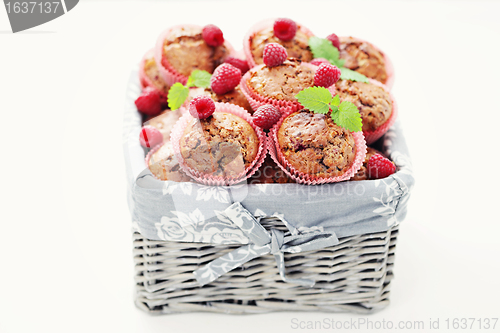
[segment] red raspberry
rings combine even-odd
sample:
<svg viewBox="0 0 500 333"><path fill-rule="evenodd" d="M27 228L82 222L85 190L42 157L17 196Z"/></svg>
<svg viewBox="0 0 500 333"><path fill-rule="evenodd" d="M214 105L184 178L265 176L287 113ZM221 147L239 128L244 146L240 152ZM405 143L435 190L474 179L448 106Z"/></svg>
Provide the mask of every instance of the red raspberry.
<svg viewBox="0 0 500 333"><path fill-rule="evenodd" d="M195 118L204 119L210 117L214 113L215 109L215 103L210 97L205 95L195 97L190 103L189 106L189 111L191 115Z"/></svg>
<svg viewBox="0 0 500 333"><path fill-rule="evenodd" d="M221 95L231 91L238 85L241 79L241 70L232 65L228 63L223 63L215 69L210 81L211 87L216 94Z"/></svg>
<svg viewBox="0 0 500 333"><path fill-rule="evenodd" d="M396 169L396 167L393 162L383 156L379 154L374 154L369 158L367 169L369 178L373 179L377 179L384 178L394 173Z"/></svg>
<svg viewBox="0 0 500 333"><path fill-rule="evenodd" d="M341 75L341 71L335 66L330 64L326 64L322 63L319 67L316 72L314 78L314 85L327 88L336 83L339 79Z"/></svg>
<svg viewBox="0 0 500 333"><path fill-rule="evenodd" d="M151 148L163 142L163 136L159 130L155 127L149 125L145 125L141 130L139 139L140 141L141 146L145 147L146 148Z"/></svg>
<svg viewBox="0 0 500 333"><path fill-rule="evenodd" d="M271 67L277 66L280 65L287 59L288 55L286 50L282 45L275 43L270 43L265 46L263 53L263 61L266 66Z"/></svg>
<svg viewBox="0 0 500 333"><path fill-rule="evenodd" d="M314 59L313 59L310 63L314 65L319 66L324 63L329 64L331 63L327 60L323 58L316 58Z"/></svg>
<svg viewBox="0 0 500 333"><path fill-rule="evenodd" d="M241 70L242 75L246 73L249 69L249 66L246 60L244 60L233 57L229 56L231 57L227 57L224 61L224 63L228 63Z"/></svg>
<svg viewBox="0 0 500 333"><path fill-rule="evenodd" d="M253 115L253 120L254 124L264 129L269 129L280 119L281 115L280 111L273 105L268 104L259 107Z"/></svg>
<svg viewBox="0 0 500 333"><path fill-rule="evenodd" d="M214 25L211 24L206 26L202 29L202 36L205 42L209 45L214 47L221 46L224 42L224 38L221 29Z"/></svg>
<svg viewBox="0 0 500 333"><path fill-rule="evenodd" d="M135 100L135 104L138 110L142 113L151 116L155 116L162 112L160 95L158 93L155 89L150 87L145 87L140 96Z"/></svg>
<svg viewBox="0 0 500 333"><path fill-rule="evenodd" d="M286 18L278 18L274 23L273 29L274 31L274 35L283 41L289 41L293 39L297 31L297 25L293 20Z"/></svg>
<svg viewBox="0 0 500 333"><path fill-rule="evenodd" d="M333 33L329 35L325 38L328 39L330 41L331 41L333 46L340 50L340 42L339 38L335 33L334 35Z"/></svg>

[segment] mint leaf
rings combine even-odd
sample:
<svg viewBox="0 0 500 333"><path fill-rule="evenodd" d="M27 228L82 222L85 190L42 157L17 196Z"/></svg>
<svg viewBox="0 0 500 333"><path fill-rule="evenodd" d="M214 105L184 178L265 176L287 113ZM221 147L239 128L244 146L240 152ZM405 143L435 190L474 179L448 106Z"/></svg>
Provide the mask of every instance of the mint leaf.
<svg viewBox="0 0 500 333"><path fill-rule="evenodd" d="M340 103L340 98L338 94L334 96L331 102L331 105L338 107Z"/></svg>
<svg viewBox="0 0 500 333"><path fill-rule="evenodd" d="M358 81L362 82L369 83L368 78L365 76L357 72L351 70L347 68L341 68L341 76L340 78L344 80Z"/></svg>
<svg viewBox="0 0 500 333"><path fill-rule="evenodd" d="M332 100L331 92L327 89L322 87L310 87L301 91L295 96L300 104L307 109L316 113L327 114L329 110L329 105Z"/></svg>
<svg viewBox="0 0 500 333"><path fill-rule="evenodd" d="M186 85L187 87L191 87L208 88L210 85L211 74L206 71L202 70L194 70L189 77Z"/></svg>
<svg viewBox="0 0 500 333"><path fill-rule="evenodd" d="M184 103L187 98L189 94L189 88L185 86L178 82L171 87L168 93L168 105L171 110L175 110L179 108Z"/></svg>
<svg viewBox="0 0 500 333"><path fill-rule="evenodd" d="M351 131L356 132L361 131L362 127L362 122L361 117L357 108L352 102L344 101L339 106L338 112L332 112L331 117L337 125Z"/></svg>
<svg viewBox="0 0 500 333"><path fill-rule="evenodd" d="M309 38L308 44L313 54L314 58L323 58L327 60L332 64L340 68L344 65L345 60L339 58L339 50L332 45L331 41L321 38L314 36Z"/></svg>

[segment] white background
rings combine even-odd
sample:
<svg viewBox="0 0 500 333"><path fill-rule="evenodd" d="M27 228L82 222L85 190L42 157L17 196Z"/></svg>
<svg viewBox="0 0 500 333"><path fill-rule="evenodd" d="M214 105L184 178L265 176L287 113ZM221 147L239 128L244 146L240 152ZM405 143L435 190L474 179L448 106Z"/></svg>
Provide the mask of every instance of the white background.
<svg viewBox="0 0 500 333"><path fill-rule="evenodd" d="M63 17L25 32L12 35L5 11L0 8L0 113L1 167L0 312L0 332L252 332L298 332L292 326L292 318L302 321L361 318L351 314L293 313L241 316L206 314L188 314L151 317L133 306L133 269L130 219L126 204L124 163L121 134L125 86L130 70L154 43L157 35L167 26L180 23L217 24L236 48L241 48L243 34L254 22L267 17L290 17L300 22L322 37L334 32L340 35L352 35L374 42L391 57L397 73L393 91L400 106L400 114L415 168L416 183L407 218L400 228L390 307L368 317L371 321L423 321L428 329L429 318L440 319L440 329L446 328L446 318L500 318L499 292L500 255L498 143L500 70L500 35L500 2L340 1L255 1L248 2L230 1L139 2L97 2L84 1Z"/></svg>

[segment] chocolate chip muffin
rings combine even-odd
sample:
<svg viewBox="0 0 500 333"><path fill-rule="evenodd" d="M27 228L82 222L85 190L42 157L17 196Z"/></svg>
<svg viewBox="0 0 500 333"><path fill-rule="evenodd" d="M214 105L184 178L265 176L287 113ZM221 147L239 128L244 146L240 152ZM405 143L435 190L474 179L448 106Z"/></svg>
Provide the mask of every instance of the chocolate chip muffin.
<svg viewBox="0 0 500 333"><path fill-rule="evenodd" d="M374 79L382 83L386 83L388 76L386 70L386 66L384 57L382 53L369 43L350 37L340 37L340 58L345 60L344 66L350 69L358 72L366 76L366 77Z"/></svg>
<svg viewBox="0 0 500 333"><path fill-rule="evenodd" d="M190 89L189 95L187 99L186 103L188 103L195 97L201 95L206 95L211 97L215 102L235 104L247 110L251 114L253 114L253 110L244 94L242 93L239 84L235 89L227 93L220 95L213 92L211 88L205 88L207 89L199 88L194 88Z"/></svg>
<svg viewBox="0 0 500 333"><path fill-rule="evenodd" d="M302 63L299 59L289 58L280 65L272 67L257 67L250 70L251 75L247 82L248 87L261 96L278 100L292 101L296 102L297 100L295 96L301 91L306 88L314 86L314 78L315 72L312 65Z"/></svg>
<svg viewBox="0 0 500 333"><path fill-rule="evenodd" d="M278 146L283 156L292 167L298 171L311 176L321 178L337 177L343 175L353 164L355 160L356 150L355 140L350 132L336 125L329 115L318 114L310 112L306 110L302 110L291 114L285 118L277 133Z"/></svg>
<svg viewBox="0 0 500 333"><path fill-rule="evenodd" d="M263 63L263 51L266 45L270 43L278 43L285 47L289 57L293 57L308 63L313 59L313 55L308 45L309 36L301 29L299 24L294 38L289 41L284 41L275 36L272 26L263 30L259 31L250 37L250 50L255 63L258 65Z"/></svg>
<svg viewBox="0 0 500 333"><path fill-rule="evenodd" d="M374 131L387 121L391 115L392 111L392 101L389 93L382 87L372 83L356 82L348 80L339 80L336 84L337 92L342 101L349 101L355 104L359 111L362 118L363 125L362 130L366 132Z"/></svg>
<svg viewBox="0 0 500 333"><path fill-rule="evenodd" d="M364 161L363 164L353 177L349 180L359 181L357 180L369 180L368 171L367 169L369 160L372 155L377 154L383 155L381 152L373 148L369 147L367 147L367 153Z"/></svg>
<svg viewBox="0 0 500 333"><path fill-rule="evenodd" d="M204 70L212 74L218 65L220 65L230 52L224 44L216 47L212 47L205 42L202 36L202 28L194 26L186 26L172 29L163 42L163 49L162 62L166 60L167 63L162 64L166 67L171 66L179 73L188 77L194 69Z"/></svg>
<svg viewBox="0 0 500 333"><path fill-rule="evenodd" d="M248 184L259 184L264 183L269 184L273 184L296 183L293 179L286 175L286 173L274 162L272 158L268 155L261 166L248 180Z"/></svg>
<svg viewBox="0 0 500 333"><path fill-rule="evenodd" d="M215 112L213 115L205 119L199 120L194 118L188 123L180 140L180 152L187 166L196 171L208 175L226 177L235 177L241 174L245 169L251 165L257 155L259 147L259 140L255 131L249 123L243 119L233 114L221 112Z"/></svg>
<svg viewBox="0 0 500 333"><path fill-rule="evenodd" d="M163 180L169 180L179 182L190 182L191 178L186 175L181 169L173 151L172 146L170 142L166 142L154 153L153 153L149 159L148 164L149 169L154 176L158 179Z"/></svg>

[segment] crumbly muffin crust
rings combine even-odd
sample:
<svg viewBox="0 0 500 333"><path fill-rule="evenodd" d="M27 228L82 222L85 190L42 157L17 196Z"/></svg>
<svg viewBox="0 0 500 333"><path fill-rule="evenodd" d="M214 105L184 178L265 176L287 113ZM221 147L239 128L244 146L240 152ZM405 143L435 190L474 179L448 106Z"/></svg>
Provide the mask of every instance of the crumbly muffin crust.
<svg viewBox="0 0 500 333"><path fill-rule="evenodd" d="M146 59L145 63L144 64L144 71L145 75L149 78L155 87L156 88L160 91L166 94L168 94L169 87L162 79L155 61L154 57L153 56L150 58Z"/></svg>
<svg viewBox="0 0 500 333"><path fill-rule="evenodd" d="M187 101L187 103L195 97L201 95L206 95L211 97L215 102L235 104L247 110L251 114L253 114L253 110L245 96L242 92L239 85L235 89L225 94L220 95L216 94L209 88L204 89L202 88L194 88L190 89L190 92Z"/></svg>
<svg viewBox="0 0 500 333"><path fill-rule="evenodd" d="M308 44L309 37L299 27L294 38L289 41L283 41L274 36L273 27L261 30L252 36L250 40L250 47L255 63L258 65L263 63L263 51L267 43L279 43L287 49L288 56L296 58L309 63L314 58Z"/></svg>
<svg viewBox="0 0 500 333"><path fill-rule="evenodd" d="M296 95L303 89L314 86L314 76L315 72L313 68L301 63L299 59L289 58L283 64L273 67L269 67L265 66L261 68L250 70L251 75L247 82L247 86L262 96L279 100L296 101Z"/></svg>
<svg viewBox="0 0 500 333"><path fill-rule="evenodd" d="M284 120L277 133L278 145L284 157L290 164L294 168L303 173L322 178L340 176L346 172L352 165L355 161L356 149L354 138L350 132L336 125L331 118L327 115L313 113L306 110L302 110L291 114Z"/></svg>
<svg viewBox="0 0 500 333"><path fill-rule="evenodd" d="M234 177L240 174L248 167L249 167L256 157L258 152L259 140L255 131L250 124L243 119L235 115L221 112L216 112L211 116L203 120L192 119L188 124L180 141L180 146L181 154L186 164L191 168L205 174L209 175L227 177Z"/></svg>
<svg viewBox="0 0 500 333"><path fill-rule="evenodd" d="M365 42L359 41L351 37L340 37L340 58L346 60L344 66L350 69L358 72L368 77L383 83L387 82L387 74L385 64L385 60L382 54L371 45Z"/></svg>
<svg viewBox="0 0 500 333"><path fill-rule="evenodd" d="M150 157L148 166L152 174L157 178L161 180L169 180L179 182L190 182L191 178L186 175L181 169L173 151L172 146L170 142L166 142Z"/></svg>
<svg viewBox="0 0 500 333"><path fill-rule="evenodd" d="M150 125L155 127L162 133L164 142L170 141L170 135L173 128L178 119L183 115L179 109L173 111L169 110L164 111L159 115L148 120L144 125Z"/></svg>
<svg viewBox="0 0 500 333"><path fill-rule="evenodd" d="M380 86L370 83L356 82L348 80L339 80L336 84L337 92L342 101L349 101L355 104L359 111L362 118L363 125L362 130L365 131L374 131L388 120L392 113L392 102L389 93Z"/></svg>
<svg viewBox="0 0 500 333"><path fill-rule="evenodd" d="M165 38L163 48L163 59L166 59L171 66L176 69L176 71L185 76L189 76L193 70L197 69L207 71L212 74L216 67L222 63L225 58L229 55L229 50L223 45L216 47L209 46L203 39L201 28L187 27L181 27L172 30L170 34Z"/></svg>

